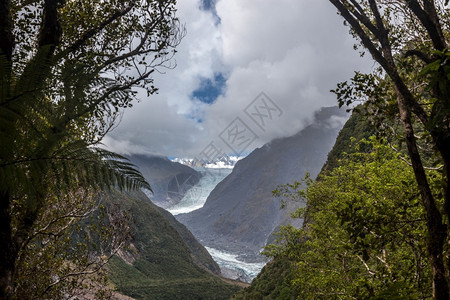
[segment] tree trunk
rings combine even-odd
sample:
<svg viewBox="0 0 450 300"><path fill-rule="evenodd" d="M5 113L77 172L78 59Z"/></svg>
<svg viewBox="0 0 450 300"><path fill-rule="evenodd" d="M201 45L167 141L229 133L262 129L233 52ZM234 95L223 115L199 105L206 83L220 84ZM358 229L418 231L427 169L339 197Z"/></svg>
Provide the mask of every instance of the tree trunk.
<svg viewBox="0 0 450 300"><path fill-rule="evenodd" d="M12 25L13 23L11 18L12 16L10 11L11 9L11 0L2 0L0 3L0 55L6 55L7 61L11 62L12 55L14 44L14 38L12 32Z"/></svg>
<svg viewBox="0 0 450 300"><path fill-rule="evenodd" d="M433 279L433 298L440 300L449 300L449 290L444 264L443 251L443 247L447 234L447 230L442 221L442 216L437 207L429 186L425 172L422 164L420 155L418 151L411 120L411 111L407 105L403 95L395 84L395 89L397 96L400 116L403 126L405 139L415 176L421 195L422 200L427 216L427 222L428 236L427 245L432 269Z"/></svg>
<svg viewBox="0 0 450 300"><path fill-rule="evenodd" d="M12 297L13 288L12 277L13 277L15 261L14 256L14 248L12 238L12 234L10 210L10 199L8 191L0 191L0 238L2 245L0 249L0 299L11 299Z"/></svg>
<svg viewBox="0 0 450 300"><path fill-rule="evenodd" d="M397 67L393 58L388 32L385 27L375 0L369 0L370 8L373 14L371 18L364 12L356 1L351 2L340 0L328 0L334 5L360 38L362 44L368 49L372 56L383 68L393 81L408 151L427 217L427 223L428 239L427 243L433 275L433 299L440 299L449 300L448 279L444 265L443 246L447 238L447 228L442 219L442 214L439 210L431 192L417 146L412 125L411 116L412 110L417 115L425 127L429 125L429 117L414 97L399 75ZM447 49L446 41L441 29L433 1L423 1L423 8L417 0L409 0L405 2L411 11L420 21L432 40L434 48L440 50ZM434 129L428 131L431 135L436 149L441 155L444 163L446 182L444 189L444 214L450 217L450 198L449 186L450 174L449 170L450 158L450 139L445 125L443 130L433 125ZM447 258L447 266L450 270L450 254ZM368 29L374 36L370 36L364 28ZM444 96L442 100L446 103L446 99ZM372 22L374 18L376 25Z"/></svg>
<svg viewBox="0 0 450 300"><path fill-rule="evenodd" d="M446 284L442 290L446 287L443 298L436 297L436 299L450 299L448 290L450 282L450 252L449 250L444 258L442 247L446 241L448 249L450 249L450 233L448 225L443 224L442 217L444 214L450 221L450 138L447 127L434 119L438 112L447 109L435 103L434 109L426 123L416 114L422 122L425 127L432 123L431 128L429 132L433 142L435 151L440 154L444 167L444 181L443 188L444 204L442 213L437 209L435 201L431 194L425 199L422 192L422 198L427 214L428 222L440 223L433 225L428 225L429 235L429 239L442 239L441 246L431 243L427 246L430 254L435 260L439 258L446 266L442 271L436 271L436 276L442 273ZM405 109L417 113L411 106L416 101L411 93L396 72L391 72L390 76L396 87L397 98L403 95ZM421 169L423 174L420 180L426 183L426 179L422 164L417 164L410 155L413 167ZM437 88L433 90L435 96L441 103L445 103L446 99ZM430 200L433 204L433 208L425 206ZM414 169L416 176L416 180L419 186L421 185L417 176L416 169ZM435 228L433 235L431 227ZM433 267L433 274L435 274L435 270ZM442 249L439 253L437 249ZM410 109L405 106L409 105ZM445 117L443 122L446 122Z"/></svg>
<svg viewBox="0 0 450 300"><path fill-rule="evenodd" d="M446 180L444 190L444 212L447 216L447 220L450 220L450 137L444 137L442 145L443 151L440 151L443 158L446 177ZM446 258L447 270L446 276L447 280L450 280L450 231L447 226L447 253ZM446 225L449 226L449 224Z"/></svg>

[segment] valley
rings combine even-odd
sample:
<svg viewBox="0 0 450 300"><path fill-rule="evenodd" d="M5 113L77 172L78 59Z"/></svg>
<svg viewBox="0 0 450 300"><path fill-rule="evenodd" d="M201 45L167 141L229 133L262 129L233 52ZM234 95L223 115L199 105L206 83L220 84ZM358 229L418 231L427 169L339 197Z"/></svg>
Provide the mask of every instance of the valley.
<svg viewBox="0 0 450 300"><path fill-rule="evenodd" d="M279 226L284 225L291 221L289 213L304 204L300 203L290 203L285 209L281 209L281 201L271 194L279 185L303 178L308 172L313 179L318 174L323 165L340 129L347 117L346 112L335 107L330 107L318 111L312 124L293 136L277 139L255 150L246 157L237 162L232 172L214 187L201 208L182 214L177 214L176 218L188 228L204 246L223 252L221 257L228 257L233 254L240 263L231 274L233 279L244 278L246 282L254 278L256 272L244 266L248 263L261 267L267 262L267 258L259 254L263 247L274 238L273 234ZM229 261L217 259L218 264L223 266L230 265ZM293 226L301 226L302 220L292 220ZM239 275L243 270L244 274Z"/></svg>
<svg viewBox="0 0 450 300"><path fill-rule="evenodd" d="M218 300L315 299L450 299L450 43L450 0L367 1L345 0L314 1L166 0L124 1L4 0L0 5L0 300L55 299Z"/></svg>
<svg viewBox="0 0 450 300"><path fill-rule="evenodd" d="M308 174L312 177L316 176L322 167L340 129L347 117L345 111L332 107L318 111L312 124L293 136L277 139L255 150L246 157L238 161L234 167L221 168L220 164L212 164L189 168L190 161L177 159L173 162L163 158L147 157L143 156L130 158L138 166L152 187L156 186L156 190L150 197L151 201L164 208L191 231L195 237L207 250L220 267L222 276L235 280L250 282L255 278L268 259L259 253L267 243L274 239L274 234L280 226L291 223L295 226L301 226L302 220L291 221L288 213L305 204L299 203L290 203L285 209L281 209L281 201L273 196L272 192L278 185L294 181ZM177 182L175 190L172 182ZM183 182L180 178L188 179Z"/></svg>

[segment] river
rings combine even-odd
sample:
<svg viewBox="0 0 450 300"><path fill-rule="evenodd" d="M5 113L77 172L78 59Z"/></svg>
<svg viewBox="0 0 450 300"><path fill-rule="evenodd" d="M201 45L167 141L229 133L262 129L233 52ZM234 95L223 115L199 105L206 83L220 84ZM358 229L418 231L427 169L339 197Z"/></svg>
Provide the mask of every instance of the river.
<svg viewBox="0 0 450 300"><path fill-rule="evenodd" d="M215 187L219 183L227 176L231 173L232 169L228 168L225 169L217 168L199 169L203 176L197 184L188 191L180 202L176 205L167 209L171 213L174 215L191 212L202 207L210 193ZM236 279L247 282L251 282L258 274L265 264L266 263L248 263L238 259L238 254L227 252L221 250L208 247L205 247L220 267L224 276L232 279Z"/></svg>

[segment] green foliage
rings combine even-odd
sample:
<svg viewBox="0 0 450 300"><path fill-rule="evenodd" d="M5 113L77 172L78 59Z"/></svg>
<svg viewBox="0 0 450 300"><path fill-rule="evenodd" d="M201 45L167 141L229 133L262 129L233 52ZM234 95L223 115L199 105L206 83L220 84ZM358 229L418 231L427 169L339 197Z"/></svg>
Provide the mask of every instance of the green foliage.
<svg viewBox="0 0 450 300"><path fill-rule="evenodd" d="M130 213L134 217L131 226L133 236L131 243L132 247L126 251L134 257L127 264L122 258L115 256L109 263L110 277L119 292L138 299L227 299L234 293L239 290L239 287L228 284L200 267L193 261L192 254L181 236L170 223L153 204L140 193L135 193L128 195L117 193L108 194L108 203L120 203L121 207Z"/></svg>
<svg viewBox="0 0 450 300"><path fill-rule="evenodd" d="M300 292L292 283L294 276L295 264L295 260L279 255L274 258L270 264L263 269L258 277L254 279L250 287L245 289L236 296L245 299L258 299L264 295L270 299L279 297L273 295L269 292L265 293L260 290L266 287L274 287L270 290L279 290L279 286L290 286L284 290L289 289L291 299L295 299L299 298ZM373 130L368 124L366 118L354 112L339 133L335 143L331 151L329 152L327 160L318 176L317 181L321 176L330 172L342 164L342 160L346 158L350 153L361 152L367 152L371 150L371 146L366 144L360 145L358 152L353 145L365 138L369 138L373 134ZM297 182L280 186L274 191L274 195L282 198L282 205L289 201L297 201L306 202L304 195L302 182ZM304 207L306 208L292 213L292 217L305 217L304 223L309 223L309 219L307 211L309 207ZM292 242L302 242L304 240L292 238ZM311 183L311 177L307 180ZM282 232L288 232L286 229Z"/></svg>
<svg viewBox="0 0 450 300"><path fill-rule="evenodd" d="M422 299L431 297L431 275L426 247L426 238L425 213L420 204L420 196L415 184L414 177L408 165L398 159L398 155L385 145L371 141L373 149L370 153L355 153L348 156L341 165L322 177L320 181L309 182L302 195L306 198L312 222L302 229L287 226L282 229L280 243L267 248L268 253L275 257L285 257L295 263L294 278L291 283L302 299L349 299L353 298L382 299ZM442 179L440 173L429 171L430 179L437 183ZM298 189L293 189L293 195L298 194Z"/></svg>
<svg viewBox="0 0 450 300"><path fill-rule="evenodd" d="M105 299L110 293L105 265L110 256L115 253L126 244L130 237L129 222L128 215L114 207L102 205L97 192L90 190L81 189L76 192L65 195L52 196L40 210L40 213L22 245L16 265L14 298L19 299L60 299L66 295L74 293L79 296L96 291L103 294ZM14 207L15 210L21 210L21 207Z"/></svg>
<svg viewBox="0 0 450 300"><path fill-rule="evenodd" d="M450 27L448 8L440 1L431 1L423 8L416 2L391 2L371 4L365 1L355 1L350 4L346 1L329 0L335 5L346 20L354 20L355 23L350 24L351 30L360 40L360 46L368 49L379 66L367 74L356 72L350 80L337 84L337 88L331 91L336 94L340 106L355 103L362 103L353 109L368 119L377 133L393 143L398 142L399 150L405 142L403 123L400 112L399 100L406 101L411 120L406 121L412 124L416 139L413 144L417 143L424 163L431 168L443 163L448 164L447 147L450 128L450 96L448 86L450 86L450 56L448 46ZM435 19L434 25L424 22L424 18ZM432 34L440 31L439 37ZM362 28L358 29L356 23Z"/></svg>
<svg viewBox="0 0 450 300"><path fill-rule="evenodd" d="M293 287L300 299L409 299L448 299L448 269L450 258L448 246L448 220L450 212L449 167L450 98L448 92L450 84L448 46L450 23L448 1L352 1L330 0L350 28L351 34L359 40L354 49L361 49L361 56L368 50L378 65L370 74L357 73L349 81L339 84L335 90L340 106L360 102L354 109L370 121L377 133L396 146L399 153L408 153L409 159L400 156L383 144L374 144L363 150L371 153L360 153L351 149L347 150L345 141L335 148L337 153L332 152L316 183L307 183L307 190L301 191L298 183L281 188L289 198L307 198L307 216L310 220L303 229L284 227L281 232L280 244L269 247L267 252L275 257L275 261L286 258L296 266ZM414 166L415 176L410 168L402 160ZM406 142L407 152L401 146Z"/></svg>
<svg viewBox="0 0 450 300"><path fill-rule="evenodd" d="M328 155L327 160L322 169L319 175L319 178L325 172L330 171L337 167L342 159L344 159L345 155L353 152L357 150L351 145L365 139L367 139L375 133L375 130L369 124L367 119L360 114L355 112L349 118L339 133L335 143ZM358 152L366 152L370 151L370 145L362 144L359 148Z"/></svg>
<svg viewBox="0 0 450 300"><path fill-rule="evenodd" d="M147 90L148 95L157 91L150 76L158 67L171 67L170 61L184 33L176 17L175 1L63 1L6 1L0 5L1 28L0 49L0 217L0 235L5 245L0 254L0 298L19 298L23 295L39 298L55 298L85 289L82 278L98 269L96 263L88 259L94 256L100 257L109 251L96 249L91 241L98 241L109 236L113 245L126 230L112 234L99 231L86 230L87 234L73 242L70 232L80 232L76 224L94 212L97 204L93 199L99 190L115 188L126 189L151 188L144 178L124 157L100 148L100 141L111 129L124 108L131 106L138 87ZM22 276L34 270L42 276L34 281ZM114 220L108 212L109 224L119 226L122 218ZM90 197L78 196L86 192ZM95 276L88 279L94 282Z"/></svg>
<svg viewBox="0 0 450 300"><path fill-rule="evenodd" d="M268 263L262 270L249 287L235 294L231 299L278 299L282 300L297 299L300 297L299 291L293 283L295 271L295 265L288 257L279 257L278 258Z"/></svg>
<svg viewBox="0 0 450 300"><path fill-rule="evenodd" d="M92 255L92 243L86 238L74 245L71 240L71 232L81 230L75 223L87 217L98 205L93 199L98 189L111 187L132 188L150 187L141 174L120 155L89 145L89 141L83 140L83 128L59 128L58 124L64 116L58 113L54 103L40 91L25 93L21 90L18 94L10 94L0 102L0 117L2 128L0 132L0 143L7 146L0 148L0 192L7 209L1 213L8 214L10 230L11 248L7 258L14 261L13 288L15 297L20 298L22 294L39 298L56 298L84 284L79 278L101 268L102 260L97 261L89 259ZM41 70L36 70L29 76L34 77ZM103 237L113 236L105 230ZM2 95L8 88L2 85ZM37 276L28 276L31 272ZM31 277L37 280L30 281Z"/></svg>
<svg viewBox="0 0 450 300"><path fill-rule="evenodd" d="M428 82L427 90L428 92L435 91L442 99L431 98L430 101L434 103L434 113L432 118L427 125L427 129L431 129L436 127L440 127L442 122L447 125L448 130L448 117L450 114L450 62L450 49L445 49L442 51L433 51L433 55L437 58L434 61L424 66L420 73L421 76L426 78Z"/></svg>

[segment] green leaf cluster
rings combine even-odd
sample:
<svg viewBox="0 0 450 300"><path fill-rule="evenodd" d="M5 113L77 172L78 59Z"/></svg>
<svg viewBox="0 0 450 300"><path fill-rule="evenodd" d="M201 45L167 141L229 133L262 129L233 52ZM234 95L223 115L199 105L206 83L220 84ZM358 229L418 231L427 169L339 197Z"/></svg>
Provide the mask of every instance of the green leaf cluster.
<svg viewBox="0 0 450 300"><path fill-rule="evenodd" d="M123 250L129 255L116 256L112 258L108 265L111 272L110 277L119 292L137 299L227 299L234 293L240 289L238 286L229 284L198 265L198 253L194 254L192 248L188 248L184 234L173 226L173 223L169 221L162 211L149 201L142 192L123 193L113 192L105 195L105 199L108 203L117 204L130 213L133 217L131 228L133 235L131 242L132 247ZM125 262L124 257L129 257Z"/></svg>
<svg viewBox="0 0 450 300"><path fill-rule="evenodd" d="M424 211L420 204L420 196L414 181L414 176L409 166L398 158L398 154L385 144L372 139L362 144L370 144L372 150L367 153L352 153L342 160L339 166L326 175L321 176L320 181L307 180L305 189L299 192L300 186L289 186L292 194L306 198L311 223L300 229L289 226L282 228L278 244L268 246L266 252L277 260L283 257L294 263L294 269L290 295L298 295L302 299L425 299L431 298L431 274L426 246L427 237ZM442 176L436 171L429 171L429 177L438 186Z"/></svg>
<svg viewBox="0 0 450 300"><path fill-rule="evenodd" d="M184 33L176 16L175 1L63 1L6 1L0 5L1 28L0 47L0 217L0 235L4 242L4 248L0 254L0 298L10 299L25 294L39 284L24 279L22 275L39 266L41 274L46 274L47 287L29 294L40 298L53 297L50 291L60 290L61 295L70 293L61 284L64 278L86 275L94 270L88 259L97 253L88 245L87 239L78 240L87 247L75 251L79 256L66 254L65 247L71 247L70 231L75 230L74 223L80 222L93 212L97 202L92 200L101 189L151 189L140 172L122 156L101 148L101 140L115 125L123 109L131 106L138 87L143 88L150 94L157 91L150 76L159 67L172 67L170 61ZM85 272L75 272L79 265L89 266ZM90 233L95 242L101 235ZM76 196L89 192L89 198ZM80 290L73 284L71 291ZM112 240L118 236L108 235Z"/></svg>

